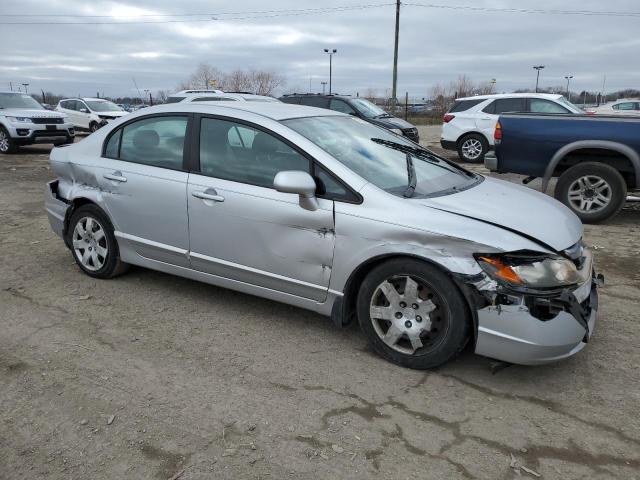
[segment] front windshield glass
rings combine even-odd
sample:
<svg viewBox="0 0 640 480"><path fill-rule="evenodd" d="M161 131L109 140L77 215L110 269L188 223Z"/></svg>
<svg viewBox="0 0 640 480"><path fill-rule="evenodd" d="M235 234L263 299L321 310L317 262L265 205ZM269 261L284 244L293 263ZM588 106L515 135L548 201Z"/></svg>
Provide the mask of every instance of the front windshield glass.
<svg viewBox="0 0 640 480"><path fill-rule="evenodd" d="M366 99L356 98L351 100L350 104L360 113L367 118L373 118L383 116L388 116L388 114L381 108Z"/></svg>
<svg viewBox="0 0 640 480"><path fill-rule="evenodd" d="M105 112L122 111L122 109L115 104L111 102L107 101L86 101L86 103L92 111L101 112Z"/></svg>
<svg viewBox="0 0 640 480"><path fill-rule="evenodd" d="M38 102L29 95L25 94L17 93L0 93L0 108L8 109L9 108L34 109L45 109Z"/></svg>
<svg viewBox="0 0 640 480"><path fill-rule="evenodd" d="M409 182L407 152L400 150L415 151L411 156L415 171L416 186L413 193L413 197L425 197L443 195L467 188L482 180L482 178L451 163L420 147L415 144L361 119L349 117L322 116L290 119L282 122L320 147L366 180L390 193L400 196L405 196Z"/></svg>
<svg viewBox="0 0 640 480"><path fill-rule="evenodd" d="M571 113L584 113L584 111L575 105L564 97L560 97L557 101L564 106L569 109Z"/></svg>

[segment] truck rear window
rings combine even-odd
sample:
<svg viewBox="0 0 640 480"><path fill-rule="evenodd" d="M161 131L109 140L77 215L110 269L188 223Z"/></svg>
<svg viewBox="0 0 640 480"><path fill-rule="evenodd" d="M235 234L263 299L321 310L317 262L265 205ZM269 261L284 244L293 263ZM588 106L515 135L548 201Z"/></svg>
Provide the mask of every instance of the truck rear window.
<svg viewBox="0 0 640 480"><path fill-rule="evenodd" d="M456 101L448 112L449 113L461 112L466 111L482 102L487 99L474 99L472 100L462 100Z"/></svg>

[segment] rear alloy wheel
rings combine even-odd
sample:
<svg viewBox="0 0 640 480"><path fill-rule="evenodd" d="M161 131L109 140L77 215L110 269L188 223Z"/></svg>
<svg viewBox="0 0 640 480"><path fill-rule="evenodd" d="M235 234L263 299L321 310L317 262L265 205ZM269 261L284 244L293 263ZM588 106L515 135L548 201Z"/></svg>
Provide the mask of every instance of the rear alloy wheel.
<svg viewBox="0 0 640 480"><path fill-rule="evenodd" d="M627 188L624 178L615 168L605 164L594 162L588 162L573 166L561 175L555 188L555 197L569 207L585 223L594 223L602 221L616 214L622 207L626 199Z"/></svg>
<svg viewBox="0 0 640 480"><path fill-rule="evenodd" d="M482 162L486 153L488 150L488 144L482 135L476 134L470 134L462 138L458 143L458 153L461 160L474 163Z"/></svg>
<svg viewBox="0 0 640 480"><path fill-rule="evenodd" d="M4 154L8 154L15 153L17 147L6 130L2 127L0 127L0 153Z"/></svg>
<svg viewBox="0 0 640 480"><path fill-rule="evenodd" d="M459 353L468 339L469 321L463 298L455 285L448 276L429 264L409 259L396 259L384 263L370 272L363 283L358 298L358 317L362 328L376 352L393 362L406 367L420 369L432 368L449 360Z"/></svg>

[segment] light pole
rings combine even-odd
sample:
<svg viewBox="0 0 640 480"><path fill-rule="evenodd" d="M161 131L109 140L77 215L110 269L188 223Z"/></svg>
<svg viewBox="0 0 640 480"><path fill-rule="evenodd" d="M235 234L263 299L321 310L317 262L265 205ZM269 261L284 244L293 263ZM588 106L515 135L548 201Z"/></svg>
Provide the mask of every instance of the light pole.
<svg viewBox="0 0 640 480"><path fill-rule="evenodd" d="M563 77L567 80L567 89L566 87L567 99L569 101L571 101L570 94L570 88L569 90L570 80L574 77L571 75Z"/></svg>
<svg viewBox="0 0 640 480"><path fill-rule="evenodd" d="M337 49L333 48L335 49L324 49L325 53L329 54L330 60L329 83L329 95L333 94L332 93L332 56L337 53Z"/></svg>
<svg viewBox="0 0 640 480"><path fill-rule="evenodd" d="M28 93L27 88L29 85L29 83L22 83L22 85L23 85L25 89L25 93Z"/></svg>
<svg viewBox="0 0 640 480"><path fill-rule="evenodd" d="M322 86L322 92L324 96L325 93L325 87L327 84L327 82L326 81L322 81L320 82Z"/></svg>
<svg viewBox="0 0 640 480"><path fill-rule="evenodd" d="M533 66L533 68L537 71L536 84L535 92L537 93L538 91L539 80L540 70L544 69L545 67L544 65L540 65L538 66Z"/></svg>
<svg viewBox="0 0 640 480"><path fill-rule="evenodd" d="M492 78L490 82L491 88L490 94L491 92L492 94L495 87L495 83L496 85L497 81L495 78Z"/></svg>

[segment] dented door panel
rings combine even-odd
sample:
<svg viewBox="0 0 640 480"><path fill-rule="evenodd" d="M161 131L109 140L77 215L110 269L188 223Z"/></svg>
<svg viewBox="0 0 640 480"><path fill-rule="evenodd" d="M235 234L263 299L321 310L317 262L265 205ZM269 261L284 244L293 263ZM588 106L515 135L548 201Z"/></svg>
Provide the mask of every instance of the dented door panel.
<svg viewBox="0 0 640 480"><path fill-rule="evenodd" d="M335 240L332 201L319 199L320 208L315 211L306 210L300 207L297 195L282 193L272 189L191 174L188 192L188 200L190 235L190 261L194 269L208 273L318 301L325 300L331 274ZM192 195L212 188L221 199L217 201L204 199Z"/></svg>

